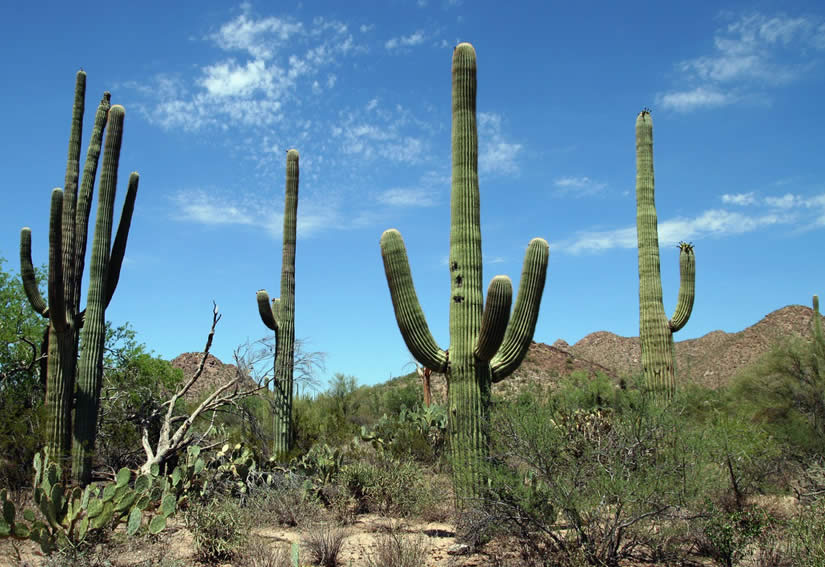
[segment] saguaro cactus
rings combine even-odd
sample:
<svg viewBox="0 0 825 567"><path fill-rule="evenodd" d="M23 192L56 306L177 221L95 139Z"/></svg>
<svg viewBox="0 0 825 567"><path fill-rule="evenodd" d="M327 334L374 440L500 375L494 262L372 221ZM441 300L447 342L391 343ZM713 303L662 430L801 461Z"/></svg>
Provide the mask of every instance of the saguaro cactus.
<svg viewBox="0 0 825 567"><path fill-rule="evenodd" d="M266 290L257 291L257 300L261 318L265 325L275 331L276 341L274 392L275 400L275 436L273 448L274 455L278 456L286 454L292 447L293 436L292 428L293 372L294 361L295 259L298 191L299 179L299 154L297 150L292 149L287 152L282 264L280 291L280 299L273 299L271 304Z"/></svg>
<svg viewBox="0 0 825 567"><path fill-rule="evenodd" d="M49 241L48 305L41 296L36 284L31 254L31 230L22 228L20 254L23 285L32 307L49 320L46 404L48 411L48 443L52 453L61 462L72 452L72 477L83 485L91 479L91 458L94 448L102 373L102 360L105 337L105 310L115 291L125 250L139 180L138 173L131 173L120 222L113 246L111 240L115 192L124 118L123 106L110 106L110 94L106 91L97 110L82 177L78 185L82 123L84 111L86 75L82 70L77 75L64 190L53 189L51 201ZM107 126L93 242L87 307L82 312L79 307L87 241L89 216L104 130Z"/></svg>
<svg viewBox="0 0 825 567"><path fill-rule="evenodd" d="M643 370L648 388L657 395L670 398L675 390L674 355L673 334L682 328L688 320L693 307L695 291L695 260L692 243L680 242L680 285L677 308L669 321L665 314L662 297L657 220L654 198L653 146L652 119L649 110L643 110L636 118L636 158L637 172L636 183L640 313L640 336Z"/></svg>
<svg viewBox="0 0 825 567"><path fill-rule="evenodd" d="M430 332L414 288L404 242L398 230L390 229L382 235L381 246L386 275L398 325L409 350L422 366L446 375L448 381L449 433L457 496L470 496L477 493L483 483L478 464L487 454L487 426L491 384L507 377L519 366L529 347L535 327L544 286L549 253L548 243L541 238L532 239L527 249L517 300L511 317L512 286L509 277L495 276L488 288L486 306L483 297L478 171L478 146L476 116L476 56L474 48L467 42L455 47L452 64L452 161L451 222L449 266L451 283L450 306L450 346L447 351L439 348Z"/></svg>

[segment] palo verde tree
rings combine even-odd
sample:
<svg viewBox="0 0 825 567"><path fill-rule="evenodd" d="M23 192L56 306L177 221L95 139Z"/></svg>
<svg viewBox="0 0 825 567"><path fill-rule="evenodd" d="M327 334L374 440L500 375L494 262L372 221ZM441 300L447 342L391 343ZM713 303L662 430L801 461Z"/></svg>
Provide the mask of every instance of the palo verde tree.
<svg viewBox="0 0 825 567"><path fill-rule="evenodd" d="M293 445L292 409L293 401L294 348L295 338L294 318L295 306L295 261L298 189L299 181L299 154L297 150L292 149L287 152L286 171L285 205L283 231L282 267L280 289L280 298L273 299L271 304L267 293L264 289L257 291L257 299L260 316L264 324L275 332L276 337L275 368L275 376L273 381L275 425L273 451L274 456L280 456L289 452Z"/></svg>
<svg viewBox="0 0 825 567"><path fill-rule="evenodd" d="M677 306L673 317L668 321L663 306L657 221L654 196L653 146L652 119L649 110L645 109L636 118L636 159L637 173L636 182L640 317L640 336L643 370L647 386L650 391L666 399L670 398L675 390L674 348L673 335L687 323L693 307L695 292L695 259L692 243L680 242L680 286Z"/></svg>
<svg viewBox="0 0 825 567"><path fill-rule="evenodd" d="M450 346L448 350L440 349L430 332L414 288L405 247L400 231L389 229L381 236L381 249L388 283L398 325L408 348L417 361L427 368L446 375L449 387L448 401L450 449L454 467L453 479L458 496L477 495L482 485L480 463L488 454L488 420L491 384L507 377L519 366L528 349L534 332L545 281L550 248L544 239L532 239L527 249L517 300L511 317L512 284L507 276L495 276L488 289L486 304L483 297L478 165L478 144L476 114L476 54L472 45L463 42L454 49L452 65L452 164L451 219L449 266L451 283L450 306Z"/></svg>
<svg viewBox="0 0 825 567"><path fill-rule="evenodd" d="M77 74L64 188L52 190L49 232L48 303L41 295L38 289L31 257L31 229L22 228L20 252L22 280L27 297L34 310L49 320L46 400L48 428L47 437L51 454L58 462L67 459L71 450L73 479L83 485L90 482L99 406L105 333L105 311L115 291L125 251L139 180L137 172L131 174L119 225L112 244L113 212L125 110L120 105L110 106L110 94L105 92L96 112L82 177L79 173L82 126L85 103L86 74L81 70ZM80 309L81 286L85 262L89 219L95 181L105 128L106 134L100 179L86 308Z"/></svg>

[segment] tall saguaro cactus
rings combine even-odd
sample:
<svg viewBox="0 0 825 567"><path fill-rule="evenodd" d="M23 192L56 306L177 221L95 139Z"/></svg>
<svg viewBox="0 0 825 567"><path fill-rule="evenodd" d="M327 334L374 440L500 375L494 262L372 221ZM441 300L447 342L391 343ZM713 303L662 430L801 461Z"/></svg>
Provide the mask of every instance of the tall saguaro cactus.
<svg viewBox="0 0 825 567"><path fill-rule="evenodd" d="M87 484L91 478L91 459L94 449L102 374L103 349L105 338L105 311L115 291L125 251L139 180L137 172L131 174L119 225L113 245L111 239L116 184L125 110L119 105L110 106L110 94L105 92L97 110L82 177L79 171L82 125L85 102L86 73L79 71L77 76L64 189L53 189L51 200L49 242L48 304L42 297L37 287L31 255L31 229L22 228L20 254L23 285L32 307L49 320L46 405L48 413L48 441L51 453L63 461L72 453L72 475L78 483ZM105 128L107 129L100 181L90 269L89 291L85 311L79 307L87 243L90 210Z"/></svg>
<svg viewBox="0 0 825 567"><path fill-rule="evenodd" d="M430 332L414 288L402 235L395 229L386 230L381 238L381 249L389 288L399 329L411 353L425 367L445 374L448 381L448 418L451 453L454 465L454 482L458 496L470 496L477 493L482 483L478 462L488 454L488 419L491 384L507 377L518 367L526 354L534 332L545 281L549 250L548 242L539 238L533 239L527 249L517 300L511 317L512 284L507 276L495 276L488 289L486 305L483 296L478 170L478 145L476 115L476 56L474 48L467 42L455 47L452 64L452 162L451 221L449 266L451 283L450 306L450 345L448 351L439 348Z"/></svg>
<svg viewBox="0 0 825 567"><path fill-rule="evenodd" d="M280 291L280 298L272 300L271 304L266 290L257 291L257 300L261 318L265 325L275 331L276 341L274 392L275 398L275 435L273 453L277 456L286 454L292 447L293 438L292 421L294 347L295 275L295 262L297 211L299 176L299 151L292 149L287 152L282 264Z"/></svg>
<svg viewBox="0 0 825 567"><path fill-rule="evenodd" d="M671 397L675 390L674 351L673 335L687 323L693 307L695 292L695 259L692 243L680 242L680 286L677 306L672 318L668 320L665 314L662 297L657 220L654 197L653 146L652 119L649 110L643 110L636 118L636 160L637 172L636 183L640 313L640 336L643 370L648 388L657 395L666 398Z"/></svg>

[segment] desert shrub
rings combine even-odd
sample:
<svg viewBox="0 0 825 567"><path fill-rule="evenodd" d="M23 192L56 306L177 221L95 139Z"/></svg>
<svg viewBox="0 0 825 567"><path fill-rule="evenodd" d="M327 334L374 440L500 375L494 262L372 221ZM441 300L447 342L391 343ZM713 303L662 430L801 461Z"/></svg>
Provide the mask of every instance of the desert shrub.
<svg viewBox="0 0 825 567"><path fill-rule="evenodd" d="M745 508L728 511L719 508L709 501L701 521L701 531L696 541L698 552L703 555L710 558L718 565L725 567L731 567L739 562L746 552L748 546L755 542L773 524L773 519L761 509L749 506Z"/></svg>
<svg viewBox="0 0 825 567"><path fill-rule="evenodd" d="M599 406L598 397L586 393L579 397L570 389L544 401L523 395L513 403L500 405L494 414L491 428L493 445L492 458L487 474L490 488L482 510L493 518L493 524L502 526L529 544L544 547L554 554L580 550L592 565L616 565L621 560L640 553L640 547L656 547L655 539L665 521L664 514L696 496L700 491L699 467L706 463L702 439L690 434L679 419L680 408L675 404L662 408L635 390L616 390ZM583 403L586 408L575 408L576 403Z"/></svg>
<svg viewBox="0 0 825 567"><path fill-rule="evenodd" d="M316 517L320 509L320 505L312 490L307 485L306 478L294 473L285 473L274 478L272 482L251 489L246 501L246 513L252 518L272 520L283 526L295 526L302 525L312 518Z"/></svg>
<svg viewBox="0 0 825 567"><path fill-rule="evenodd" d="M375 552L367 558L367 567L419 567L425 565L428 549L425 537L421 535L415 536L403 533L398 529L392 529L377 538Z"/></svg>
<svg viewBox="0 0 825 567"><path fill-rule="evenodd" d="M426 473L422 467L410 459L403 459L394 457L386 451L380 450L367 454L360 460L346 465L342 468L337 481L356 501L358 512L373 512L403 516L414 514L418 509L423 477Z"/></svg>
<svg viewBox="0 0 825 567"><path fill-rule="evenodd" d="M794 565L803 565L813 567L825 567L825 498L819 498L802 509L801 513L789 523L787 532L788 548Z"/></svg>
<svg viewBox="0 0 825 567"><path fill-rule="evenodd" d="M239 554L239 557L243 565L250 567L294 567L291 558L290 550L281 546L273 548L267 541L259 537L251 539Z"/></svg>
<svg viewBox="0 0 825 567"><path fill-rule="evenodd" d="M346 532L340 528L329 524L315 524L309 528L308 532L302 539L303 547L313 564L323 567L338 567L340 559L339 556L346 536Z"/></svg>
<svg viewBox="0 0 825 567"><path fill-rule="evenodd" d="M434 404L427 407L418 405L411 410L405 406L401 407L397 414L385 414L370 428L362 428L361 437L371 442L375 447L389 452L397 458L411 458L421 463L438 466L444 456L447 444L447 416L445 408Z"/></svg>
<svg viewBox="0 0 825 567"><path fill-rule="evenodd" d="M183 516L186 527L193 534L195 553L198 560L208 563L212 563L231 559L238 554L247 541L250 528L242 513L240 508L233 500L227 499L209 501L204 503L192 501L186 509Z"/></svg>

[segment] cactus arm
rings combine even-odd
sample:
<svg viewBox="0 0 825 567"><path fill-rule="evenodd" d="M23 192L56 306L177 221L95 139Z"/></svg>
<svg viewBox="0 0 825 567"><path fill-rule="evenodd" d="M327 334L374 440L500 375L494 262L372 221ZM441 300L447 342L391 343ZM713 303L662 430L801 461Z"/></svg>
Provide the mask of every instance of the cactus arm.
<svg viewBox="0 0 825 567"><path fill-rule="evenodd" d="M77 268L76 273L82 275L85 267L85 261L90 210L98 164L103 144L103 134L108 118L108 112L111 106L109 92L105 92L96 112L93 128L89 143L81 184L78 195L75 217L75 232L74 261ZM75 297L79 300L81 291L82 277L78 277L75 283Z"/></svg>
<svg viewBox="0 0 825 567"><path fill-rule="evenodd" d="M385 271L398 325L407 347L420 364L437 372L445 372L447 365L447 353L438 347L429 329L415 291L403 238L397 230L391 229L384 232L380 242Z"/></svg>
<svg viewBox="0 0 825 567"><path fill-rule="evenodd" d="M77 394L74 433L74 441L72 447L72 476L83 486L91 481L92 460L99 409L100 390L102 383L102 361L105 336L106 279L110 257L114 206L120 150L122 145L123 125L125 112L122 106L116 105L109 110L109 124L105 145L99 188L98 202L90 268L89 288L82 340L82 347L77 376Z"/></svg>
<svg viewBox="0 0 825 567"><path fill-rule="evenodd" d="M139 181L139 176L137 172L132 172L129 179L127 191L115 239L113 244L106 275L105 301L104 305L108 306L116 289L125 252Z"/></svg>
<svg viewBox="0 0 825 567"><path fill-rule="evenodd" d="M67 328L66 311L66 303L64 293L64 285L65 276L61 259L63 233L61 228L61 224L64 200L64 191L56 187L52 192L50 218L48 296L50 308L50 321L56 332L61 333Z"/></svg>
<svg viewBox="0 0 825 567"><path fill-rule="evenodd" d="M277 332L278 326L277 318L275 313L274 306L271 306L268 294L263 288L256 293L256 297L260 316L263 323L270 329Z"/></svg>
<svg viewBox="0 0 825 567"><path fill-rule="evenodd" d="M534 333L545 283L549 256L549 245L544 239L534 238L527 247L516 303L506 331L503 343L495 357L491 361L493 383L497 382L509 376L521 363L529 348Z"/></svg>
<svg viewBox="0 0 825 567"><path fill-rule="evenodd" d="M506 276L500 275L493 278L489 286L477 342L474 351L475 356L482 361L489 362L498 350L503 340L509 318L512 299L512 286L510 278Z"/></svg>
<svg viewBox="0 0 825 567"><path fill-rule="evenodd" d="M63 206L63 215L62 257L64 276L63 289L66 305L70 313L74 313L79 301L79 290L75 282L82 277L82 270L78 271L75 259L75 247L77 227L75 221L82 134L82 125L85 108L86 73L81 70L77 72L74 98L64 185Z"/></svg>
<svg viewBox="0 0 825 567"><path fill-rule="evenodd" d="M31 229L25 226L21 231L20 257L21 271L21 276L25 293L33 309L44 317L49 317L49 312L48 307L39 290L37 284L36 277L31 255Z"/></svg>
<svg viewBox="0 0 825 567"><path fill-rule="evenodd" d="M671 332L677 332L686 324L692 311L695 295L695 258L693 245L682 241L679 245L680 251L680 286L677 306L673 316L669 321Z"/></svg>

